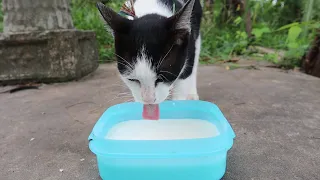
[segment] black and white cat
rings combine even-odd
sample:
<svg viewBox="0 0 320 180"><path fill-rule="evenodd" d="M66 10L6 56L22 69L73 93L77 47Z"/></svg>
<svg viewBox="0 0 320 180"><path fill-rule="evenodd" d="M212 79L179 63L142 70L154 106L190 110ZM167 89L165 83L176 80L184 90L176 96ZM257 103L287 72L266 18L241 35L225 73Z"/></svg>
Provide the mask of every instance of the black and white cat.
<svg viewBox="0 0 320 180"><path fill-rule="evenodd" d="M146 105L157 105L166 99L172 90L172 99L177 100L199 100L197 89L197 69L201 45L200 28L202 13L202 9L200 0L135 0L133 5L137 19L129 19L121 16L113 10L98 2L97 6L104 20L111 31L115 41L115 53L117 57L118 67L122 79L130 89L135 100Z"/></svg>

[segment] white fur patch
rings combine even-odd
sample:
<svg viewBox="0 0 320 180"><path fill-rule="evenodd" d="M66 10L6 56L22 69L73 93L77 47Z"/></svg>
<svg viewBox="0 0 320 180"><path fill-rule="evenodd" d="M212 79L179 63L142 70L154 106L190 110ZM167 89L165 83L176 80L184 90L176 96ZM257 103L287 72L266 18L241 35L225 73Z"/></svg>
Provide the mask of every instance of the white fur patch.
<svg viewBox="0 0 320 180"><path fill-rule="evenodd" d="M135 4L134 2L134 6L135 12L137 17L141 17L148 14L157 14L165 17L169 17L173 15L173 14L170 9L170 8L165 5L157 0L136 0Z"/></svg>
<svg viewBox="0 0 320 180"><path fill-rule="evenodd" d="M145 54L144 53L139 57L137 58L137 62L131 75L140 80L142 85L147 86L153 86L156 79L157 79L156 74L154 71L151 66L151 60L147 58Z"/></svg>
<svg viewBox="0 0 320 180"><path fill-rule="evenodd" d="M122 76L122 78L126 84L127 84L131 91L136 101L146 104L151 104L155 103L157 104L165 100L169 94L169 86L163 83L159 83L156 88L155 83L158 77L154 69L152 68L151 63L151 59L148 58L145 52L145 48L142 48L141 52L139 54L141 55L137 57L137 63L134 64L134 67L132 71L128 74L124 76ZM140 83L130 81L129 79L135 79L139 81Z"/></svg>

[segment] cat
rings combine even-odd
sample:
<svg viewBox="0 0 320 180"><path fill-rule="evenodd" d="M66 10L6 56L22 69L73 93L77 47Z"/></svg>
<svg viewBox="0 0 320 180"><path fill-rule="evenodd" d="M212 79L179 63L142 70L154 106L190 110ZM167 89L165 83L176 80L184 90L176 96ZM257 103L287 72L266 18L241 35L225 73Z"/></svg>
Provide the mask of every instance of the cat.
<svg viewBox="0 0 320 180"><path fill-rule="evenodd" d="M166 100L172 91L172 100L199 100L197 89L197 68L199 60L201 45L200 27L202 15L202 8L200 0L133 0L133 6L136 18L126 18L120 15L108 7L101 3L96 3L102 17L114 38L115 48L115 54L117 58L117 65L121 78L131 91L135 101L140 102L146 105L156 105Z"/></svg>

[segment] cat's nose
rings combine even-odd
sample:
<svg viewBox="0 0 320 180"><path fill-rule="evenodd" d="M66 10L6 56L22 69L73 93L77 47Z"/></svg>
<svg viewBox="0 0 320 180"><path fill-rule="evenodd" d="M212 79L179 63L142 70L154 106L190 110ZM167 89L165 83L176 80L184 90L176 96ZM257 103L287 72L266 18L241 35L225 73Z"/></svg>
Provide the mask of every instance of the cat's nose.
<svg viewBox="0 0 320 180"><path fill-rule="evenodd" d="M154 90L148 87L142 87L141 93L142 101L146 104L151 104L155 103L156 99L155 93Z"/></svg>
<svg viewBox="0 0 320 180"><path fill-rule="evenodd" d="M145 104L151 104L155 103L156 99L154 98L144 98L143 101Z"/></svg>

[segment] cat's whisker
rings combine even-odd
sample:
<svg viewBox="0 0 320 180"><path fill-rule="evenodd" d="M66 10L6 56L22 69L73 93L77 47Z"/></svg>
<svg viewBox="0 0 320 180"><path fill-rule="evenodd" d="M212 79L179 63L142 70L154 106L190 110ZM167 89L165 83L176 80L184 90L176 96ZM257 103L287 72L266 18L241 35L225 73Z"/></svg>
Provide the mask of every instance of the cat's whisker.
<svg viewBox="0 0 320 180"><path fill-rule="evenodd" d="M114 96L115 97L111 99L106 102L107 103L109 103L115 100L120 99L129 99L129 100L133 99L132 95L128 93L127 95L125 92L121 92L119 93L118 94Z"/></svg>
<svg viewBox="0 0 320 180"><path fill-rule="evenodd" d="M123 98L132 98L132 96L130 95L116 95L118 96L114 96L112 97Z"/></svg>
<svg viewBox="0 0 320 180"><path fill-rule="evenodd" d="M131 95L131 93L129 92L120 92L115 95L113 95L118 97L122 95Z"/></svg>
<svg viewBox="0 0 320 180"><path fill-rule="evenodd" d="M123 84L125 83L121 80L119 80L115 82L117 83L115 84Z"/></svg>
<svg viewBox="0 0 320 180"><path fill-rule="evenodd" d="M122 92L117 95L130 95L130 93L128 92Z"/></svg>
<svg viewBox="0 0 320 180"><path fill-rule="evenodd" d="M179 77L177 75L168 71L159 71L162 73L167 73L172 75L176 77Z"/></svg>
<svg viewBox="0 0 320 180"><path fill-rule="evenodd" d="M124 97L115 96L115 97L107 101L106 104L107 104L117 99L122 99Z"/></svg>
<svg viewBox="0 0 320 180"><path fill-rule="evenodd" d="M130 99L126 101L124 102L134 102L134 99Z"/></svg>
<svg viewBox="0 0 320 180"><path fill-rule="evenodd" d="M132 95L128 93L124 93L116 95L116 97L131 97L132 99Z"/></svg>
<svg viewBox="0 0 320 180"><path fill-rule="evenodd" d="M160 74L157 78L161 79L163 82L164 80Z"/></svg>
<svg viewBox="0 0 320 180"><path fill-rule="evenodd" d="M170 48L166 54L161 60L158 64L157 67L157 69L160 67L165 58L166 58L173 48L174 44L170 47Z"/></svg>
<svg viewBox="0 0 320 180"><path fill-rule="evenodd" d="M124 85L119 85L113 84L115 85L110 85L112 86L108 88L123 88L121 90L125 91L130 89L126 86Z"/></svg>
<svg viewBox="0 0 320 180"><path fill-rule="evenodd" d="M119 97L131 97L132 99L132 95L130 94L123 94L118 96Z"/></svg>
<svg viewBox="0 0 320 180"><path fill-rule="evenodd" d="M164 78L165 79L167 80L165 81L169 81L164 75L160 74L160 77ZM162 80L163 80L163 79L162 78Z"/></svg>
<svg viewBox="0 0 320 180"><path fill-rule="evenodd" d="M115 53L114 54L121 59L126 63L127 63L127 64L130 68L132 71L134 68L129 62L119 55ZM118 62L119 62L119 61L118 60ZM124 65L124 64L123 63L123 65Z"/></svg>
<svg viewBox="0 0 320 180"><path fill-rule="evenodd" d="M122 90L128 90L129 92L129 87L122 81L117 81L119 82L110 85L110 87L120 87L125 88Z"/></svg>
<svg viewBox="0 0 320 180"><path fill-rule="evenodd" d="M133 70L133 69L124 63L123 63L119 61L117 63L121 64L131 70Z"/></svg>
<svg viewBox="0 0 320 180"><path fill-rule="evenodd" d="M118 84L114 83L116 84L111 84L111 86L125 86L125 85L120 83Z"/></svg>
<svg viewBox="0 0 320 180"><path fill-rule="evenodd" d="M130 93L130 91L128 87L116 86L114 86L117 90L114 91L119 91L123 92ZM120 88L121 88L121 89L120 90Z"/></svg>
<svg viewBox="0 0 320 180"><path fill-rule="evenodd" d="M126 65L128 65L132 68L134 67L125 59L121 56L115 53L114 52L115 55L126 63L128 64Z"/></svg>

